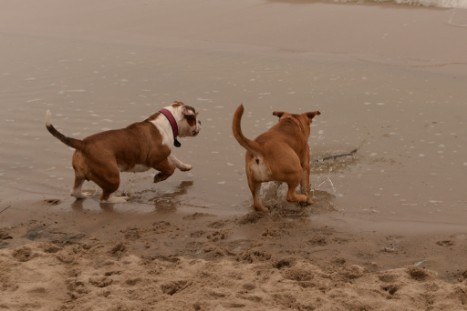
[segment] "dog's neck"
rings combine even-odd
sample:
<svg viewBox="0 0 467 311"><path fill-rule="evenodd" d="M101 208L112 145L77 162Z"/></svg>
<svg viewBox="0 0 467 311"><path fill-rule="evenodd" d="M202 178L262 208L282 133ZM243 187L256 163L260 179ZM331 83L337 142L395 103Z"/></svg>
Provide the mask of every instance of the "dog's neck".
<svg viewBox="0 0 467 311"><path fill-rule="evenodd" d="M295 124L304 135L308 135L307 134L306 130L302 122L298 118L288 115L290 116L288 116L281 118L280 123L281 121L284 126Z"/></svg>
<svg viewBox="0 0 467 311"><path fill-rule="evenodd" d="M179 133L179 129L177 119L179 116L177 109L171 106L167 106L162 109L144 121L152 123L159 131L162 136L162 144L165 145L171 149L172 145L177 146L181 146L177 139ZM166 114L165 114L161 111L166 111ZM172 119L172 121L169 120Z"/></svg>
<svg viewBox="0 0 467 311"><path fill-rule="evenodd" d="M169 122L171 127L174 140L174 146L176 147L180 147L181 145L177 138L179 133L178 125L172 113L168 110L164 108L165 109L161 109L159 112L166 117Z"/></svg>

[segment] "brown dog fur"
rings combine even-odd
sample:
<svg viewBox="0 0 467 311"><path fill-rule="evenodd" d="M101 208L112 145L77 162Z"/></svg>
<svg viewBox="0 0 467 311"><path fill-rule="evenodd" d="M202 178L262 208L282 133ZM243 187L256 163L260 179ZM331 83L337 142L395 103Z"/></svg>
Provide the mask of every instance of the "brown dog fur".
<svg viewBox="0 0 467 311"><path fill-rule="evenodd" d="M126 201L126 197L110 197L118 188L120 184L120 172L140 172L152 169L159 171L154 178L154 182L160 182L171 176L177 168L183 171L189 171L192 166L177 159L172 153L172 144L176 138L166 117L158 112L141 122L133 123L125 128L106 131L89 136L81 140L65 136L50 123L50 110L46 115L46 128L52 135L67 145L75 149L72 162L75 173L75 180L71 195L79 199L84 199L87 195L81 192L81 188L85 180L93 181L102 188L101 202L114 203L121 203ZM164 108L170 110L176 121L180 137L195 136L199 133L200 123L197 119L197 113L194 108L178 101Z"/></svg>
<svg viewBox="0 0 467 311"><path fill-rule="evenodd" d="M262 182L275 181L284 182L288 184L287 201L291 202L312 203L312 198L310 194L310 152L308 143L308 139L311 131L310 127L312 120L315 116L320 115L319 111L310 112L299 114L291 114L287 112L273 112L273 115L279 117L279 122L267 131L259 136L254 140L250 140L243 135L241 128L241 120L244 110L243 105L239 105L234 114L232 126L233 134L239 144L247 150L245 158L245 167L249 187L253 196L253 205L256 210L261 211L266 211L268 210L262 203L259 196ZM301 193L296 193L296 186L301 185Z"/></svg>

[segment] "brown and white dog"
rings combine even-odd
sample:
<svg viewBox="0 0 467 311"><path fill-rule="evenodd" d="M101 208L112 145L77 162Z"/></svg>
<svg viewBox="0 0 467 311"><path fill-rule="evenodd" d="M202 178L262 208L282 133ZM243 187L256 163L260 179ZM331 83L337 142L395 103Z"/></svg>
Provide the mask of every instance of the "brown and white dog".
<svg viewBox="0 0 467 311"><path fill-rule="evenodd" d="M172 153L172 145L181 146L176 137L195 136L200 132L200 123L197 119L197 113L194 108L179 102L175 102L152 115L142 122L134 123L125 128L106 131L92 135L81 140L65 136L52 125L50 120L51 114L48 110L46 114L46 127L49 132L65 144L75 149L72 162L75 173L75 180L71 195L79 199L87 198L81 189L85 180L92 181L102 188L101 202L108 203L119 203L126 202L127 197L110 196L118 189L120 182L120 172L142 172L152 168L160 172L154 176L154 183L165 180L174 173L175 168L185 171L189 171L193 167L177 159Z"/></svg>
<svg viewBox="0 0 467 311"><path fill-rule="evenodd" d="M261 211L266 211L268 210L262 203L259 196L262 182L275 181L284 182L288 184L287 201L292 202L299 202L309 204L313 203L310 194L310 152L308 143L308 139L310 134L310 124L315 116L320 115L319 111L310 112L299 114L292 114L285 112L273 112L273 115L279 117L279 122L267 131L259 136L254 140L250 140L243 135L241 128L241 120L244 110L243 105L240 105L235 112L232 126L233 134L239 144L247 150L245 160L246 173L249 187L253 196L253 205L256 210ZM296 188L300 183L301 189L301 194L296 193Z"/></svg>

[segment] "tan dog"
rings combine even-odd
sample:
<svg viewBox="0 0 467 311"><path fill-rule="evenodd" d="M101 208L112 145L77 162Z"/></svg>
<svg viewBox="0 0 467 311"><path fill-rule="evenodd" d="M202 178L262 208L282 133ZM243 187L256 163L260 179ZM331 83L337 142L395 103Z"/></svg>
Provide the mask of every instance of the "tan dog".
<svg viewBox="0 0 467 311"><path fill-rule="evenodd" d="M243 135L241 128L241 120L244 110L243 105L240 105L235 112L232 126L233 134L239 144L247 150L245 160L245 164L248 184L253 196L253 205L256 210L261 211L265 211L269 210L261 203L259 196L261 187L261 183L271 181L278 181L287 183L288 187L287 197L287 201L294 202L312 203L312 199L310 195L310 152L308 143L308 139L310 134L310 125L313 119L316 115L320 115L319 111L310 112L301 114L292 114L285 112L273 112L273 115L279 117L279 122L267 131L259 136L254 140L250 140ZM296 194L296 187L300 184L301 188L301 194Z"/></svg>
<svg viewBox="0 0 467 311"><path fill-rule="evenodd" d="M186 172L193 167L189 164L183 163L172 154L172 145L181 146L176 137L195 136L200 132L200 123L197 119L197 113L194 108L179 102L175 102L141 122L134 123L125 128L98 133L81 140L68 137L57 131L50 121L50 110L46 114L46 127L49 132L65 144L75 149L72 162L75 173L75 181L71 195L79 199L83 199L87 196L81 192L81 188L85 180L93 181L102 188L101 202L110 203L119 203L126 202L127 197L117 197L110 195L118 189L120 182L120 172L142 172L152 168L160 172L154 176L154 182L160 182L171 176L176 168Z"/></svg>

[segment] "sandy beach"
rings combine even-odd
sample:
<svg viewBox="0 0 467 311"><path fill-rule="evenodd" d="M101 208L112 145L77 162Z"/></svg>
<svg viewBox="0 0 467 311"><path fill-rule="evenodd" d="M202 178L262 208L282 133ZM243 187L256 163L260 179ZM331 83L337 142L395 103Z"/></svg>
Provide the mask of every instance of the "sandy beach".
<svg viewBox="0 0 467 311"><path fill-rule="evenodd" d="M0 1L0 141L0 310L467 310L467 198L464 184L467 171L465 139L467 99L467 10L459 7L423 7L371 2L339 4L320 1L269 1L109 0L97 1ZM68 135L79 138L142 120L176 99L196 107L203 127L199 136L182 140L182 147L175 151L177 157L193 165L192 172L177 172L164 183L152 184L153 172L123 175L119 192L130 196L128 204L99 204L99 188L88 182L84 188L92 197L78 202L69 196L73 178L71 150L52 137L44 127L44 111L51 109L55 126ZM265 185L262 195L271 213L254 214L243 168L244 151L229 132L233 112L240 102L246 107L242 126L247 137L255 137L276 122L273 110L297 112L320 110L322 114L313 121L311 138L313 206L303 207L285 202L285 186ZM353 151L352 155L332 158Z"/></svg>
<svg viewBox="0 0 467 311"><path fill-rule="evenodd" d="M437 234L411 235L383 234L376 231L360 232L342 232L303 216L287 217L275 210L270 217L248 214L241 217L222 217L199 213L184 214L168 211L130 217L110 210L101 213L91 212L77 208L70 212L59 213L42 218L34 217L23 224L1 232L2 239L0 281L2 293L1 309L9 310L267 310L464 310L467 302L466 280L465 261L465 234ZM424 268L428 263L433 269Z"/></svg>

